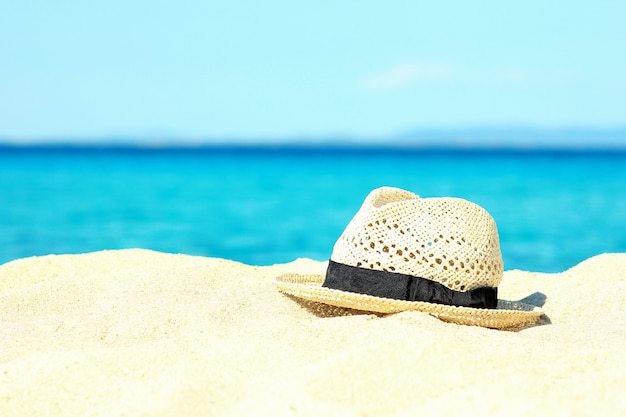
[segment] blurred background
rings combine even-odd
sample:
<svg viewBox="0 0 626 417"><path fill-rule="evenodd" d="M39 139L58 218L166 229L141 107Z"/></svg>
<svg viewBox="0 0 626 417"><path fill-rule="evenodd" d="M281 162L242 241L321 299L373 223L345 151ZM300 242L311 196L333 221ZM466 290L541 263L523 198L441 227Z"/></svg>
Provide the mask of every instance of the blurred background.
<svg viewBox="0 0 626 417"><path fill-rule="evenodd" d="M601 252L626 252L626 28L626 3L616 1L432 2L418 1L293 3L289 2L36 1L0 2L0 263L28 256L138 247L176 253L221 257L262 266L303 257L328 260L333 244L371 189L385 184L405 188L425 197L449 195L468 199L485 207L497 221L506 268L558 272Z"/></svg>

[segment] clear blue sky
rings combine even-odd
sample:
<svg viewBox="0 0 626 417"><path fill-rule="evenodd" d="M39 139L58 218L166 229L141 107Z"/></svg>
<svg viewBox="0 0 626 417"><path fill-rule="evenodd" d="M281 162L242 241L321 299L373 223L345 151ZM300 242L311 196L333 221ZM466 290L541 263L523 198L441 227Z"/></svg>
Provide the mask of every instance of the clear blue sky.
<svg viewBox="0 0 626 417"><path fill-rule="evenodd" d="M20 141L56 138L79 140L114 137L249 138L278 139L297 137L357 136L366 139L420 129L475 126L602 127L626 126L626 1L342 1L310 2L284 1L77 1L0 1L0 137Z"/></svg>

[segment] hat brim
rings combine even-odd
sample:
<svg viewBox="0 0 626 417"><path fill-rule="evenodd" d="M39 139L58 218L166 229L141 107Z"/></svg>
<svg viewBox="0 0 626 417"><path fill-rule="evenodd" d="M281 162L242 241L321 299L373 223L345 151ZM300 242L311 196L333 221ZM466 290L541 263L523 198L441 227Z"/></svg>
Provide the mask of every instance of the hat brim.
<svg viewBox="0 0 626 417"><path fill-rule="evenodd" d="M527 327L537 323L544 311L540 308L526 303L498 299L497 309L486 309L454 306L424 302L391 299L321 287L326 276L318 274L282 274L275 279L275 283L281 292L306 300L317 302L339 307L379 313L395 313L405 311L419 311L427 313L447 322L498 329L513 329Z"/></svg>

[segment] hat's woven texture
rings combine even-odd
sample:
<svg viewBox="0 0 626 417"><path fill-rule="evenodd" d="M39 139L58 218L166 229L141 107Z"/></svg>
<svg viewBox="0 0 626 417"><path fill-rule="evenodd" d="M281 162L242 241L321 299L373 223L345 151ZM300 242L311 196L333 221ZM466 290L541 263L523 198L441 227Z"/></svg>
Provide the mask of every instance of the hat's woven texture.
<svg viewBox="0 0 626 417"><path fill-rule="evenodd" d="M503 276L503 266L496 224L487 211L475 204L460 198L422 198L405 190L389 187L382 187L371 192L356 215L335 244L331 257L333 261L348 265L421 277L436 281L456 291L468 291L480 287L497 287Z"/></svg>

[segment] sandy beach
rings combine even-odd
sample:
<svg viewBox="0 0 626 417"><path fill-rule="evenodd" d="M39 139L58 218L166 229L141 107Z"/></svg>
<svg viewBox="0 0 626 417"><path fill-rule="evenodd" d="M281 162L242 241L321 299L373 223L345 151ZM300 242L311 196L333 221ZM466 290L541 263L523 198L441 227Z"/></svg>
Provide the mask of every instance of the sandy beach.
<svg viewBox="0 0 626 417"><path fill-rule="evenodd" d="M227 416L231 415L316 416L414 416L505 415L626 416L626 254L601 254L557 275L507 270L499 290L500 298L528 301L542 306L545 312L541 324L514 332L446 323L425 313L409 312L383 316L302 302L277 292L272 279L284 272L323 273L327 264L305 259L267 267L248 266L228 260L168 254L136 249L21 259L0 266L0 416Z"/></svg>

